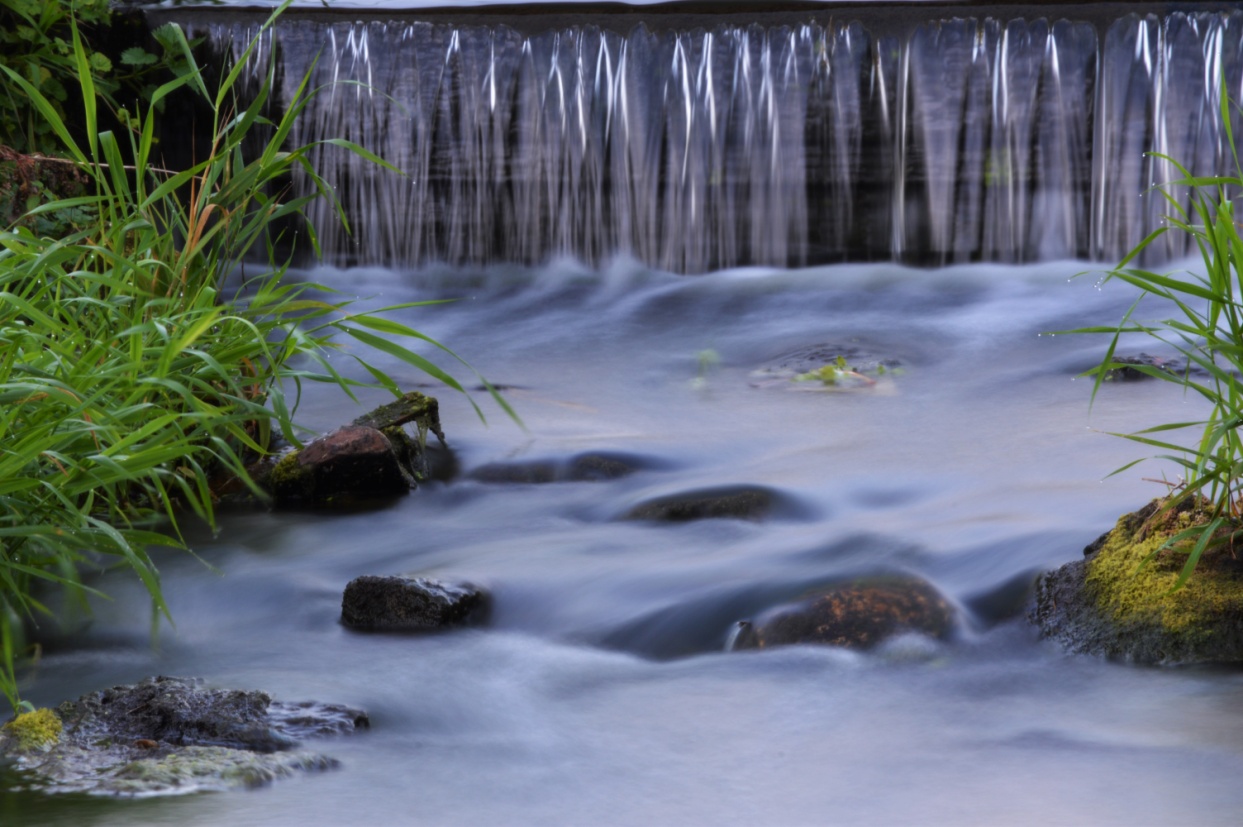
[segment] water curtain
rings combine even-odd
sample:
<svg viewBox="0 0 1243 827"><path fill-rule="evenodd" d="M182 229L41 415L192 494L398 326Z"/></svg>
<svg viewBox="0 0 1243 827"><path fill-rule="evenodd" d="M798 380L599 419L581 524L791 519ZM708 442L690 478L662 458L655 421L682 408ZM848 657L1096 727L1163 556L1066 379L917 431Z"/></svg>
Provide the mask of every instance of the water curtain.
<svg viewBox="0 0 1243 827"><path fill-rule="evenodd" d="M888 259L930 265L969 261L1023 262L1068 257L1114 260L1156 225L1165 207L1151 185L1176 177L1168 165L1144 152L1168 153L1199 174L1230 168L1218 103L1224 77L1235 99L1243 99L1243 11L1124 16L1107 28L1102 46L1095 27L1084 22L961 18L921 24L904 36L874 36L860 23L730 26L656 33L641 25L624 34L587 25L524 35L503 25L460 27L438 22L284 20L251 61L256 83L274 51L282 83L295 85L315 60L315 83L330 86L299 122L295 143L342 136L371 148L407 173L399 177L330 147L314 160L322 175L334 184L354 228L350 235L315 208L325 259L340 264L536 262L563 254L594 264L623 253L659 268L690 273L741 265L798 266L823 262ZM250 41L253 23L206 23L201 33L222 52ZM1184 237L1170 233L1155 255L1183 255Z"/></svg>

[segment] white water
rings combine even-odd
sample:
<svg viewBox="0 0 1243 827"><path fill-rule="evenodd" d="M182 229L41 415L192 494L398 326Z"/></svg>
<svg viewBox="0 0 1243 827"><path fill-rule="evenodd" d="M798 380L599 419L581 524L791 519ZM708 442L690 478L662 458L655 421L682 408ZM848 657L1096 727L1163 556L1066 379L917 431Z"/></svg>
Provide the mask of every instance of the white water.
<svg viewBox="0 0 1243 827"><path fill-rule="evenodd" d="M610 482L496 486L464 479L428 486L384 510L345 515L288 512L229 514L217 539L197 537L194 548L217 572L186 556L162 557L163 583L177 622L154 652L147 644L148 605L129 578L107 577L98 584L114 597L73 645L45 655L24 692L39 705L157 673L203 676L213 685L263 688L286 700L313 699L359 705L372 713L371 732L313 745L343 760L340 770L243 792L158 801L83 801L0 794L0 822L18 825L899 824L1235 824L1243 804L1243 675L1236 671L1143 669L1064 655L1018 619L971 611L960 639L942 646L915 640L866 656L807 646L730 655L719 651L731 622L841 574L892 568L921 574L965 607L1027 572L1057 566L1161 488L1140 478L1170 470L1153 463L1101 481L1143 448L1102 433L1197 417L1201 407L1166 384L1106 385L1089 416L1089 383L1071 378L1103 353L1104 341L1038 333L1118 319L1131 298L1121 287L1067 279L1084 265L1061 261L1022 268L980 265L928 272L881 263L785 271L751 269L686 279L623 263L596 272L563 262L534 270L320 271L311 275L380 304L454 294L463 300L401 317L449 343L494 381L505 383L529 430L522 432L489 405L486 429L457 395L441 391L446 432L466 472L487 463L617 450L661 460L662 467ZM497 602L489 628L423 637L353 634L338 625L341 590L353 576L404 572L488 584ZM832 341L867 345L908 365L889 394L796 392L750 386L749 371L795 346ZM675 525L623 523L613 519L642 498L721 483L766 484L802 506L798 515L756 523L722 520ZM356 416L358 409L317 388L306 406L310 425L326 428ZM722 363L696 388L697 353L712 347ZM419 376L379 359L409 387ZM1155 351L1150 342L1126 342L1123 349Z"/></svg>
<svg viewBox="0 0 1243 827"><path fill-rule="evenodd" d="M327 261L342 264L542 262L558 254L598 264L621 252L660 269L694 273L743 265L799 266L823 262L884 259L932 264L974 261L1025 262L1073 257L1116 260L1170 209L1150 187L1180 177L1171 163L1144 154L1166 154L1200 175L1231 172L1220 110L1222 80L1235 99L1243 92L1243 12L1122 16L1103 32L1076 20L957 18L914 25L902 34L874 34L848 16L772 27L711 23L692 30L602 29L587 24L522 35L516 28L390 19L381 14L331 23L291 16L265 38L251 66L257 83L274 52L286 101L318 57L312 83L327 89L310 104L293 135L298 144L333 138L353 140L393 162L404 174L388 173L334 146L312 154L315 169L334 188L355 228L353 236L331 228L329 205L313 207ZM259 27L230 18L202 24L201 32L223 52L240 55ZM1188 252L1181 236L1167 235L1151 248L1156 259Z"/></svg>

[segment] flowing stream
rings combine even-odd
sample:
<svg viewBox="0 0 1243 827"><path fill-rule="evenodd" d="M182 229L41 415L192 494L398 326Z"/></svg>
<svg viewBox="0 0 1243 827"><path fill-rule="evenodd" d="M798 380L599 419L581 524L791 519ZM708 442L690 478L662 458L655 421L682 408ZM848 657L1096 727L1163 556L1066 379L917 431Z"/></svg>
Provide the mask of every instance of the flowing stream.
<svg viewBox="0 0 1243 827"><path fill-rule="evenodd" d="M1145 449L1104 433L1198 417L1203 407L1168 385L1149 382L1106 384L1089 414L1090 383L1073 377L1102 355L1103 340L1040 333L1119 318L1132 297L1114 282L1069 278L1085 266L1073 260L1020 267L982 264L927 271L886 264L728 271L689 279L621 260L598 271L559 261L539 268L319 270L308 275L381 303L456 296L460 302L404 312L400 318L451 344L506 392L527 425L523 432L484 400L486 428L457 393L438 392L462 474L379 509L347 514L290 511L229 513L217 537L193 537L198 557L164 554L160 566L177 625L148 645L149 604L129 576L106 577L96 584L110 595L81 634L45 653L26 692L39 705L152 674L202 675L214 685L265 688L281 698L348 702L371 712L372 731L315 745L342 760L340 770L280 782L260 791L134 802L0 795L0 817L6 825L653 824L1235 823L1243 801L1243 675L1233 669L1143 669L1068 655L1039 640L1017 612L1030 573L1073 560L1090 540L1163 489L1141 478L1174 473L1156 462L1101 480ZM911 638L867 655L807 646L735 654L722 651L730 623L838 577L877 571L915 572L936 584L964 610L962 633L944 645ZM353 576L407 572L486 583L496 598L488 627L427 636L354 634L339 625L341 589ZM846 394L753 375L781 354L813 343L857 348L903 362L888 385ZM646 497L728 483L765 484L787 505L766 521L626 522L617 517ZM469 479L484 464L570 458L588 451L646 458L637 474L609 481L498 485ZM357 407L315 387L304 406L309 425L326 428L355 416ZM421 377L381 356L378 361L409 387ZM720 361L700 372L700 352L710 348ZM1154 352L1150 342L1127 341L1123 350Z"/></svg>
<svg viewBox="0 0 1243 827"><path fill-rule="evenodd" d="M293 274L329 284L371 306L444 297L453 303L401 311L396 317L447 343L504 391L526 425L519 429L478 391L487 426L459 393L433 388L460 473L384 506L353 512L235 510L190 538L197 556L165 552L158 559L175 622L150 645L150 604L131 575L102 575L92 618L48 645L23 692L39 706L154 674L201 676L212 684L365 707L371 731L314 744L343 765L256 791L149 800L107 800L0 792L0 824L24 825L893 824L1237 824L1243 801L1243 673L1229 668L1148 669L1065 655L1023 620L1025 590L1036 572L1073 560L1120 516L1160 494L1176 469L1157 460L1105 477L1148 449L1108 434L1204 416L1204 403L1163 382L1107 383L1090 408L1091 381L1074 378L1102 357L1104 340L1049 332L1119 320L1134 298L1122 285L1079 273L1143 236L1161 210L1143 191L1170 171L1141 152L1162 149L1203 170L1223 164L1218 77L1239 88L1242 17L1217 10L1084 24L1059 17L964 17L899 30L832 19L616 30L585 19L542 32L485 21L293 20L263 46L278 53L286 92L321 45L322 76L368 82L331 88L299 138L351 137L391 156L408 175L381 176L328 154L319 160L356 223L357 235L324 234L329 263ZM909 572L931 581L961 609L961 628L950 642L905 637L868 654L805 646L725 653L731 624L838 579L876 572ZM487 626L435 635L361 635L339 625L341 590L354 576L402 573L478 582L495 598ZM714 519L675 524L621 520L628 508L655 496L732 484L766 486L780 504L766 520ZM771 371L788 353L811 349L901 365L867 389L819 389ZM639 470L616 480L487 483L474 474L493 463L565 462L591 452L624 458ZM362 409L323 386L307 388L301 419L318 431L352 420ZM255 24L236 9L208 29L219 46L234 48ZM411 389L426 378L383 355L365 354ZM1120 353L1166 355L1149 340L1123 340ZM1165 267L1195 266L1172 235ZM439 362L472 385L475 378L447 356ZM1139 318L1160 318L1168 309L1142 304ZM345 352L339 369L366 378Z"/></svg>

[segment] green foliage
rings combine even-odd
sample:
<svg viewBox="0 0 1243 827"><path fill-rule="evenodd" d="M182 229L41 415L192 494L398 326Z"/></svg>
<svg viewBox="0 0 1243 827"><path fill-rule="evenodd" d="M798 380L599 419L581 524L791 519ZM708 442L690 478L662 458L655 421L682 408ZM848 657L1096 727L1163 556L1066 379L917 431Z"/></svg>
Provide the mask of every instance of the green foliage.
<svg viewBox="0 0 1243 827"><path fill-rule="evenodd" d="M89 195L36 207L36 215L81 208L91 221L64 237L41 236L23 223L0 233L0 689L15 706L19 703L14 670L23 648L20 636L25 620L49 613L36 586L53 586L81 599L88 591L78 576L83 567L127 566L143 581L159 614L167 615L154 550L184 546L178 524L189 512L214 526L214 487L234 477L248 482L246 462L268 451L275 432L299 445L294 416L304 381L332 382L350 397L359 385L401 393L391 377L352 354L373 380L364 384L339 374L327 357L339 333L413 365L457 391L464 390L452 376L398 341L413 340L452 353L422 333L380 315L416 303L360 313L319 285L283 281L286 266L275 258L276 229L315 197L334 197L306 160L313 147L284 147L293 122L316 92L303 81L278 122L264 118L270 82L244 107L234 99L233 86L249 51L213 93L195 69L159 87L121 135L99 128L94 71L87 48L71 26L72 55L82 93L86 143L75 142L53 98L13 69L0 66L0 74L27 96L42 122L90 179ZM206 98L215 111L214 141L205 159L185 171L163 171L152 164L155 113L165 96L188 89ZM317 184L318 193L289 199L281 185L299 167ZM189 45L176 28L169 35L192 67ZM387 167L386 163L348 141L332 142ZM255 254L266 255L266 266L253 264Z"/></svg>
<svg viewBox="0 0 1243 827"><path fill-rule="evenodd" d="M792 382L816 382L828 389L870 387L877 385L877 380L868 375L869 368L857 366L851 367L844 355L838 355L835 360L813 370L793 376ZM890 368L882 360L869 370L877 377L888 375L898 375L902 372L900 368Z"/></svg>
<svg viewBox="0 0 1243 827"><path fill-rule="evenodd" d="M112 21L109 0L0 0L0 65L12 71L42 95L59 119L72 127L80 123L75 112L79 96L79 65L74 46L75 36L83 41L85 60L92 73L95 90L104 106L119 117L138 95L149 99L155 77L186 68L181 54L169 33L157 33L155 40L161 54L154 54L139 46L132 46L112 58L106 51L90 46L80 32L91 31L99 41ZM19 86L0 82L0 143L26 153L54 153L61 149L49 123L32 108Z"/></svg>
<svg viewBox="0 0 1243 827"><path fill-rule="evenodd" d="M1236 218L1236 200L1243 196L1243 174L1230 125L1231 107L1223 91L1220 116L1235 165L1235 175L1196 177L1173 159L1157 154L1175 166L1182 177L1159 189L1171 209L1166 225L1150 233L1107 275L1132 285L1142 292L1117 325L1086 328L1070 332L1109 334L1111 338L1102 364L1087 373L1095 377L1092 399L1114 371L1126 368L1177 385L1208 400L1212 407L1206 420L1161 424L1123 437L1171 453L1159 455L1183 468L1184 481L1166 500L1161 513L1184 508L1189 501L1196 506L1194 524L1178 532L1146 559L1150 563L1158 552L1173 548L1187 555L1173 589L1182 588L1205 553L1231 547L1243 534L1243 439L1238 431L1243 422L1243 273L1243 240ZM1203 262L1204 274L1180 273L1162 275L1130 266L1155 239L1172 230L1192 237ZM1179 372L1156 365L1138 365L1114 358L1121 334L1144 333L1178 351L1185 369ZM1133 318L1142 299L1150 295L1163 299L1175 314L1160 322L1141 322ZM1189 447L1168 441L1164 433L1182 429L1198 429L1199 439ZM1175 193L1190 188L1190 208L1184 207ZM1115 475L1137 464L1142 458L1117 469Z"/></svg>
<svg viewBox="0 0 1243 827"><path fill-rule="evenodd" d="M23 712L0 728L0 733L14 738L17 752L46 751L59 742L63 731L63 723L55 711L47 707Z"/></svg>

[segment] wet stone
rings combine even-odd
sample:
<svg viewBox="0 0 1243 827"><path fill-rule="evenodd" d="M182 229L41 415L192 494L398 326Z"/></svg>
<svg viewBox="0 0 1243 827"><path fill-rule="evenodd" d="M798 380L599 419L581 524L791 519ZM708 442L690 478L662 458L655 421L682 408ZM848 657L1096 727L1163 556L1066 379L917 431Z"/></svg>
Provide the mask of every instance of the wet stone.
<svg viewBox="0 0 1243 827"><path fill-rule="evenodd" d="M638 504L625 513L622 519L673 522L683 522L704 519L728 518L755 521L763 520L773 512L779 498L772 490L756 486L740 486L734 487L694 491L656 498Z"/></svg>
<svg viewBox="0 0 1243 827"><path fill-rule="evenodd" d="M801 602L772 609L753 621L739 621L732 632L727 648L737 650L797 644L817 644L865 650L899 635L914 633L937 639L949 639L957 627L957 613L953 605L930 584L918 578L894 576L863 579L837 586Z"/></svg>
<svg viewBox="0 0 1243 827"><path fill-rule="evenodd" d="M879 353L861 344L832 343L818 343L786 352L749 373L749 382L753 387L792 390L832 389L837 390L859 390L877 388L879 378L903 368L903 364L899 359ZM800 381L800 377L808 377L825 371L824 379L815 381Z"/></svg>
<svg viewBox="0 0 1243 827"><path fill-rule="evenodd" d="M413 481L410 472L403 465L388 436L376 429L364 426L351 425L340 428L310 443L300 451L289 455L276 464L264 483L278 500L297 499L312 501L325 501L343 497L370 498L400 495L408 492Z"/></svg>
<svg viewBox="0 0 1243 827"><path fill-rule="evenodd" d="M566 460L545 460L509 463L493 463L481 466L469 474L470 478L480 482L502 484L542 484L558 482L598 482L622 478L644 469L659 467L660 463L647 458L625 454L600 452L582 454Z"/></svg>
<svg viewBox="0 0 1243 827"><path fill-rule="evenodd" d="M342 622L350 628L374 631L427 631L479 622L486 616L488 605L487 593L470 583L450 584L426 578L399 576L368 576L355 578L345 588L342 604Z"/></svg>
<svg viewBox="0 0 1243 827"><path fill-rule="evenodd" d="M1147 369L1160 371L1175 376L1187 375L1187 362L1181 359L1155 356L1142 352L1135 356L1114 356L1112 360L1115 366L1104 372L1103 382L1125 382L1138 381L1155 378ZM1190 373L1197 376L1207 376L1201 368L1193 367Z"/></svg>
<svg viewBox="0 0 1243 827"><path fill-rule="evenodd" d="M331 769L338 764L333 758L299 749L301 738L347 734L370 725L366 713L343 706L313 703L284 704L259 691L206 689L196 680L162 677L85 694L76 701L64 702L56 711L64 724L60 739L49 748L23 752L0 733L0 763L12 762L27 788L57 793L70 792L118 796L172 795L258 785L302 771Z"/></svg>

